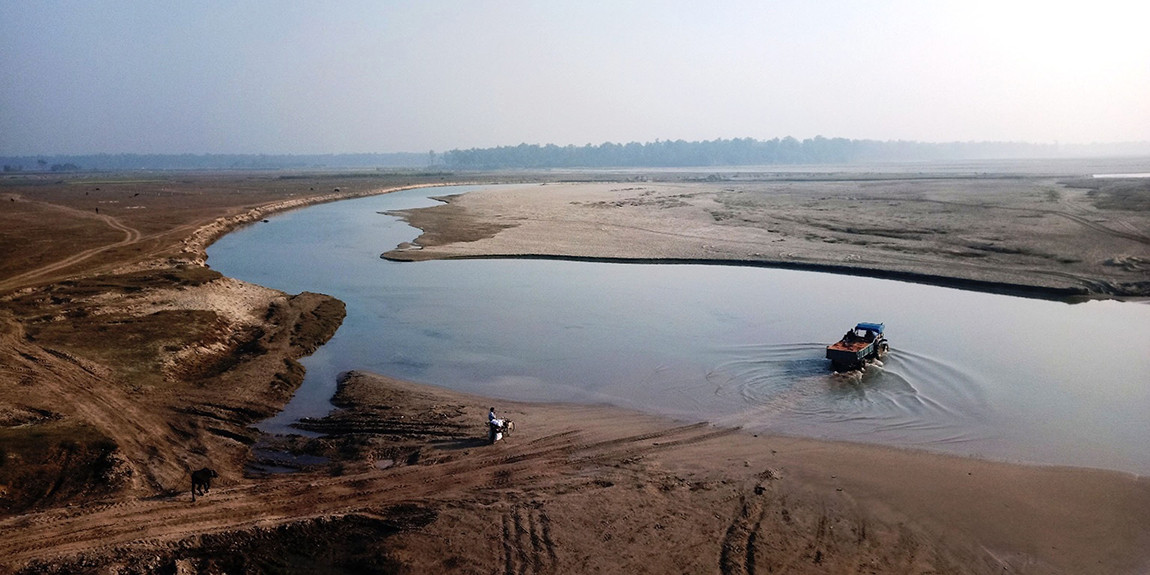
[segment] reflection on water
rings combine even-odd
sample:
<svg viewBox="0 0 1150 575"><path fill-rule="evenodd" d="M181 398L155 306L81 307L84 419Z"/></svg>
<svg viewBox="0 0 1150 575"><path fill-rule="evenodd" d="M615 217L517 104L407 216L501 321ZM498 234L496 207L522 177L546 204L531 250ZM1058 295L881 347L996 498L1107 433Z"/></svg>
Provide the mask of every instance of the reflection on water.
<svg viewBox="0 0 1150 575"><path fill-rule="evenodd" d="M1150 457L1142 446L1150 430L1143 411L1150 402L1150 305L1100 301L1074 305L864 278L782 270L696 265L635 265L529 260L481 260L397 263L380 260L378 254L417 235L417 231L379 212L434 203L424 197L460 190L421 190L316 206L284 214L226 236L209 249L211 266L227 275L294 293L307 290L331 294L348 303L348 318L333 339L305 361L307 380L287 409L264 427L278 431L299 417L325 414L340 371L360 369L497 397L525 400L603 402L675 416L795 435L919 447L1000 458L1150 472ZM870 366L860 378L831 374L824 356L825 345L858 321L885 321L893 349L882 365Z"/></svg>

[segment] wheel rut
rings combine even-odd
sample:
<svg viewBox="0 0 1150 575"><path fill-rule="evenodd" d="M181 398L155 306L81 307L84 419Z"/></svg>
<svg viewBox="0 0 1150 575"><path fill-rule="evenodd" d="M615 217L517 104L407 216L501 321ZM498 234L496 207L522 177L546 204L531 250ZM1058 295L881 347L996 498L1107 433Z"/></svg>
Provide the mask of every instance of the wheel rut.
<svg viewBox="0 0 1150 575"><path fill-rule="evenodd" d="M580 431L566 431L516 445L505 445L503 453L485 453L432 464L418 464L343 476L286 475L215 487L195 504L182 489L173 494L133 499L85 508L55 509L0 521L0 530L8 535L0 540L0 555L10 567L35 559L66 556L128 546L134 549L162 548L204 534L221 533L258 526L273 526L318 517L344 515L399 502L446 500L477 490L527 489L541 481L554 480L566 465L625 458L678 445L708 441L733 432L725 429L716 430L705 424L693 424L622 437L587 441ZM538 505L519 505L503 517L505 573L554 573L558 554L551 536L550 519ZM123 407L118 401L92 399L103 410L114 412ZM141 434L155 431L154 424L124 428ZM579 477L559 478L560 483L579 483Z"/></svg>
<svg viewBox="0 0 1150 575"><path fill-rule="evenodd" d="M116 242L87 249L74 254L66 258L22 273L8 278L0 282L0 292L16 289L33 282L44 279L52 274L73 266L103 252L136 244L141 240L142 234L139 230L123 223L116 218L109 215L93 214L85 211L52 204L42 203L42 205L55 209L72 213L82 218L93 218L101 220L108 226L123 233L124 237Z"/></svg>

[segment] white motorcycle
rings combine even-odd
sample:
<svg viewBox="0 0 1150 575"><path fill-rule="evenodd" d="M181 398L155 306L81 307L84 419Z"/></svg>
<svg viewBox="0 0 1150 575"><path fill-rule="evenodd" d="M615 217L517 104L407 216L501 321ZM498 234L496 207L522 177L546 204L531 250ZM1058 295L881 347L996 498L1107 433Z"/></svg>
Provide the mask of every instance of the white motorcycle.
<svg viewBox="0 0 1150 575"><path fill-rule="evenodd" d="M503 439L505 435L509 435L515 428L514 422L508 419L498 419L489 420L489 443L493 444L497 441Z"/></svg>

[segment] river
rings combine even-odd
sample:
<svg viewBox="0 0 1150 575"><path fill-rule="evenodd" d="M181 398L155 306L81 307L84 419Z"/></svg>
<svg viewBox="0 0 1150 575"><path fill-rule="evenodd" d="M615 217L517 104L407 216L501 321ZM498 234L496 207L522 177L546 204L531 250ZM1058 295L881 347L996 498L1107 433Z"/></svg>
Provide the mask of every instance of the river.
<svg viewBox="0 0 1150 575"><path fill-rule="evenodd" d="M1085 466L1150 474L1150 417L1150 304L1110 301L1070 304L884 280L777 269L703 265L620 264L538 260L474 260L397 263L379 259L379 254L417 236L419 231L381 212L435 204L427 197L477 189L458 187L416 190L314 206L277 215L227 235L209 248L209 266L229 276L292 293L310 291L330 294L346 302L349 316L332 340L303 362L308 371L303 386L284 412L261 427L282 432L299 417L326 415L339 372L364 370L498 398L607 403L689 420L704 420L774 433L910 447L1014 461ZM870 368L862 378L830 374L823 348L859 321L885 322L892 349L883 366Z"/></svg>

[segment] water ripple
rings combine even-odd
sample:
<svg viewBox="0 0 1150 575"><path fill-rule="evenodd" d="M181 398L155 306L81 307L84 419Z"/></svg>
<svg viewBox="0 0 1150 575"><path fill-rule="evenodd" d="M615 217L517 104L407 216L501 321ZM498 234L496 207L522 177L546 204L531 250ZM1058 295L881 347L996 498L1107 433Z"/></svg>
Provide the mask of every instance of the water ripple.
<svg viewBox="0 0 1150 575"><path fill-rule="evenodd" d="M820 436L847 439L866 434L871 441L880 435L883 441L909 445L953 444L971 441L984 436L986 419L992 415L983 392L983 384L974 375L944 361L909 350L894 349L884 361L869 365L863 372L833 373L824 355L825 343L788 343L735 346L717 350L719 361L707 376L717 395L741 400L742 408L722 418L719 422L786 433L816 434Z"/></svg>

